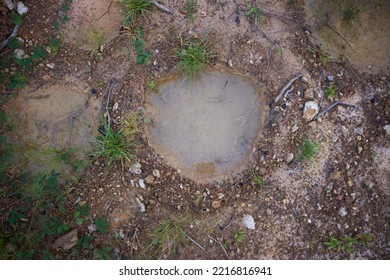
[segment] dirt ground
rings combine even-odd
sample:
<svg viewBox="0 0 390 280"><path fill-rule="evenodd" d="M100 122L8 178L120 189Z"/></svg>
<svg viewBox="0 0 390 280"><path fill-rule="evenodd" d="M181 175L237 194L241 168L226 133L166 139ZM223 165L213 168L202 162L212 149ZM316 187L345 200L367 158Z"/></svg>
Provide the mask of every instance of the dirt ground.
<svg viewBox="0 0 390 280"><path fill-rule="evenodd" d="M317 9L312 8L315 1L291 0L268 1L224 0L198 0L198 8L193 21L187 18L183 11L186 1L168 0L160 2L174 11L173 16L154 7L136 23L143 28L145 48L150 54L150 63L137 65L137 55L132 40L133 29L121 26L121 4L111 0L94 1L90 0L67 2L52 0L44 1L32 0L27 3L29 10L17 35L23 40L19 48L32 55L34 46L46 46L49 38L60 38L59 54L47 56L44 62L33 65L24 89L10 90L4 85L0 85L2 109L15 118L16 134L34 138L41 145L60 142L49 130L42 138L42 131L29 132L16 112L33 120L28 113L41 99L31 99L32 92L41 96L49 89L55 89L54 99L62 102L62 93L75 92L77 106L67 112L82 109L87 132L75 133L80 137L88 137L91 146L99 126L99 113L104 115L108 91L111 87L110 113L117 129L130 112L137 112L141 131L137 136L137 162L141 164L141 174L129 172L129 165L118 163L108 167L104 159L91 158L91 164L85 167L73 187L65 206L72 210L76 204L88 204L92 210L82 225L76 224L70 211L60 216L71 230L77 229L78 236L93 236L91 248L75 249L50 248L58 236L48 236L44 244L56 259L92 259L96 248L111 246L110 258L117 259L384 259L390 259L390 68L388 50L390 46L388 30L390 6L387 1L372 1L365 6L359 1L360 13L348 29L342 26L342 15L333 11L332 1L319 1ZM213 54L211 69L222 69L249 77L260 88L266 88L260 100L270 106L268 121L260 131L252 148L248 167L238 174L208 183L200 183L189 179L173 168L153 148L145 131L146 96L150 84L171 76L178 60L175 53L189 37L205 37ZM186 234L185 242L172 240L173 246L154 255L148 249L154 246L154 230L165 220L179 221L181 230ZM316 120L307 121L302 117L306 101L316 101L321 111L337 100L357 107L337 106ZM288 157L296 157L305 138L315 139L319 144L319 154L310 162L298 162ZM333 236L339 240L370 235L370 241L352 243L353 251L328 249L325 243ZM0 5L0 41L4 40L12 30L12 23L7 21L8 11ZM256 25L245 13L248 9L247 4L256 5L262 10L261 24ZM4 226L8 211L17 203L11 198L1 197L2 221ZM104 216L109 222L108 233L99 233L93 225L94 218ZM274 99L290 80L300 74L304 75L293 83L293 88L274 105ZM103 31L103 43L97 49L90 33ZM331 79L338 89L332 99L324 98ZM242 221L244 215L251 215L255 223L254 229L247 228ZM43 98L38 110L49 111L50 102ZM326 11L332 16L331 27L321 18ZM264 185L260 186L253 181L253 172L263 179ZM0 58L11 57L12 51L6 48L0 54ZM342 59L335 45L343 45L346 50ZM84 127L77 121L70 125L70 130ZM80 145L66 138L60 145ZM14 233L9 229L2 234L8 238ZM145 181L145 189L136 184L141 179ZM365 19L375 11L380 11L370 20ZM1 70L6 73L16 70L10 67ZM376 32L357 32L369 28ZM53 22L59 22L59 28L53 28ZM355 1L340 1L346 5ZM43 258L39 253L32 258ZM364 48L367 40L372 43Z"/></svg>

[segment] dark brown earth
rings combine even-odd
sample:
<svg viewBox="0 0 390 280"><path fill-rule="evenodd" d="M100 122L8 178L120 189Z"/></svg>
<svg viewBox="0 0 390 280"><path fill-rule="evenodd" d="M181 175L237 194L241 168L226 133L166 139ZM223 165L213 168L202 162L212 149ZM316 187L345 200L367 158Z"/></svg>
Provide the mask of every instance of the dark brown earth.
<svg viewBox="0 0 390 280"><path fill-rule="evenodd" d="M111 258L118 259L152 258L185 259L390 259L390 136L383 127L390 124L389 64L374 74L346 60L341 62L332 56L328 64L320 63L321 46L313 44L312 27L306 22L304 1L198 1L199 8L193 23L179 11L185 5L184 1L165 1L164 4L174 10L174 15L164 13L154 8L136 23L144 30L145 47L151 54L150 64L138 65L130 31L117 24L108 25L106 43L98 52L82 46L69 34L74 32L72 15L80 14L76 3L70 4L70 23L60 23L64 13L59 1L29 1L29 11L18 34L24 41L21 47L27 54L32 54L34 46L46 46L48 38L60 38L60 52L33 66L28 75L28 82L23 90L10 91L5 85L1 86L2 109L12 113L15 92L23 100L32 92L39 92L42 87L61 84L74 80L81 84L87 97L102 103L102 115L106 100L105 95L112 80L116 83L110 101L110 108L117 102L118 108L110 114L118 123L113 129L119 129L122 120L131 112L139 113L138 123L142 130L137 136L137 162L141 163L142 174L136 175L128 171L130 163L107 165L105 159L90 158L92 163L85 168L73 186L66 204L67 213L59 215L70 230L78 228L78 237L93 235L92 247L88 249L52 249L52 245L59 236L46 237L44 244L40 244L33 258L41 259L40 250L49 250L56 259L90 259L94 257L94 250L107 245L112 248ZM305 78L296 80L292 93L278 102L268 124L259 134L259 139L253 147L253 160L246 170L237 176L205 184L198 183L184 177L176 170L170 167L152 148L145 133L145 97L149 83L171 76L178 60L174 52L191 36L206 38L214 55L210 68L228 68L232 71L249 77L266 90L262 98L270 106L279 92L296 74L303 73ZM176 241L171 248L153 255L150 251L144 251L152 245L154 229L164 220L180 221L180 227L190 238L184 242ZM334 100L356 105L357 109L339 106L315 121L307 122L302 117L305 101L312 100L321 101L321 111L333 102L322 97L329 84L325 78L333 75L337 90ZM320 144L319 155L310 162L287 162L288 153L298 154L299 148L306 137L317 140ZM360 237L366 233L373 237L371 241L354 245L354 252L329 250L324 243L331 238ZM11 195L0 198L3 238L7 240L17 231L6 226L10 211L18 202ZM244 14L248 3L259 6L264 12L262 25L256 27ZM87 204L91 207L90 215L82 225L75 224L72 213L76 203ZM100 233L89 228L95 218L104 216L110 223L108 233ZM0 5L0 39L6 38L12 27L4 17L8 12ZM146 183L146 190L131 184L152 174L157 168L162 177L154 177L153 183ZM242 223L243 214L249 214L255 219L255 229L248 229ZM253 170L264 180L264 186L258 186L252 179ZM141 214L136 198L143 200L147 211ZM12 56L12 51L5 49L0 53L0 59ZM373 5L389 9L385 1L374 1ZM59 33L51 27L54 21L60 22ZM96 5L110 6L111 1L99 1ZM310 98L305 93L310 88L315 92ZM244 236L243 241L236 237L240 231ZM341 207L346 211L347 215L340 216ZM54 69L47 67L47 63L54 63ZM91 89L95 89L98 94L90 94ZM381 36L386 37L388 31L384 30ZM118 12L109 8L108 13ZM13 71L12 67L1 71ZM102 20L111 20L103 15Z"/></svg>

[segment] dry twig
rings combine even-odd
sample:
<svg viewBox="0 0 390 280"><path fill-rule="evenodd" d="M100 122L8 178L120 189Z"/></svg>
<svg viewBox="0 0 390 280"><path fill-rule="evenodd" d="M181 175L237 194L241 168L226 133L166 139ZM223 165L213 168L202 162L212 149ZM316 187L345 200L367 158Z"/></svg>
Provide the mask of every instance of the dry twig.
<svg viewBox="0 0 390 280"><path fill-rule="evenodd" d="M274 101L274 105L276 105L278 101L282 98L286 90L289 89L292 84L303 75L301 74L298 75L294 77L288 82L286 86L282 88L282 89L276 97L275 97Z"/></svg>
<svg viewBox="0 0 390 280"><path fill-rule="evenodd" d="M319 118L326 113L335 107L339 105L345 106L347 107L351 107L357 110L358 106L351 104L341 102L337 101L338 102L335 102L319 113L313 118L313 121Z"/></svg>
<svg viewBox="0 0 390 280"><path fill-rule="evenodd" d="M162 11L173 15L173 11L172 10L157 2L157 0L152 0L151 3L159 9L162 10Z"/></svg>
<svg viewBox="0 0 390 280"><path fill-rule="evenodd" d="M218 240L209 235L208 236L209 238L215 242L219 244L222 249L224 253L227 258L227 259L231 259L230 258L227 252L222 243Z"/></svg>

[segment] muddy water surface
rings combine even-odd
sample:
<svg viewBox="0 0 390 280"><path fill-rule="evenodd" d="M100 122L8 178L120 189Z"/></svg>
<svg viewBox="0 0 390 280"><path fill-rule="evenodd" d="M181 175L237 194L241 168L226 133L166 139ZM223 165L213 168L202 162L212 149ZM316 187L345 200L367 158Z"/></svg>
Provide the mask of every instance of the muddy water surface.
<svg viewBox="0 0 390 280"><path fill-rule="evenodd" d="M239 76L217 72L211 72L201 75L196 82L184 82L180 79L167 82L161 85L156 93L148 94L148 111L153 124L148 128L151 143L162 156L174 167L181 170L188 177L199 180L215 177L232 172L245 162L251 149L251 143L255 138L258 132L260 115L260 96L252 84Z"/></svg>

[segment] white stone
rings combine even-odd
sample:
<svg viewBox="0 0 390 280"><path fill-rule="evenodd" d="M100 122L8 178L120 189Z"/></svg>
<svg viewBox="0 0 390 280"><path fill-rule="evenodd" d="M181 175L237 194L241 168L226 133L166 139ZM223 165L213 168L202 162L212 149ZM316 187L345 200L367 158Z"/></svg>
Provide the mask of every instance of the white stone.
<svg viewBox="0 0 390 280"><path fill-rule="evenodd" d="M243 225L249 229L255 229L255 222L252 216L248 214L245 214L242 219L242 223L245 224Z"/></svg>
<svg viewBox="0 0 390 280"><path fill-rule="evenodd" d="M27 13L28 12L28 8L20 1L18 2L17 3L17 13L22 16L23 15Z"/></svg>
<svg viewBox="0 0 390 280"><path fill-rule="evenodd" d="M138 175L142 173L141 166L141 164L140 163L137 163L133 164L131 167L130 165L129 171L134 174Z"/></svg>
<svg viewBox="0 0 390 280"><path fill-rule="evenodd" d="M14 52L15 57L18 59L23 59L24 54L25 56L25 51L21 49L15 49Z"/></svg>
<svg viewBox="0 0 390 280"><path fill-rule="evenodd" d="M55 65L54 63L50 63L46 65L48 68L52 69L56 66Z"/></svg>
<svg viewBox="0 0 390 280"><path fill-rule="evenodd" d="M346 216L348 214L345 208L343 207L341 207L338 212L338 214L342 217Z"/></svg>
<svg viewBox="0 0 390 280"><path fill-rule="evenodd" d="M288 153L286 160L288 164L289 163L293 160L294 156L294 154L292 153Z"/></svg>
<svg viewBox="0 0 390 280"><path fill-rule="evenodd" d="M387 135L390 135L390 123L389 125L385 125L383 128L386 132Z"/></svg>
<svg viewBox="0 0 390 280"><path fill-rule="evenodd" d="M140 188L145 189L146 189L146 186L143 179L139 179L138 183Z"/></svg>
<svg viewBox="0 0 390 280"><path fill-rule="evenodd" d="M318 104L314 101L309 101L305 103L303 114L303 118L307 121L311 121L316 116L319 111L319 109Z"/></svg>
<svg viewBox="0 0 390 280"><path fill-rule="evenodd" d="M152 173L154 177L159 178L161 177L160 172L158 169L154 169Z"/></svg>

